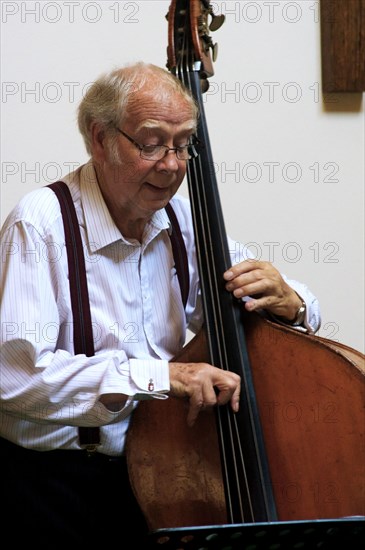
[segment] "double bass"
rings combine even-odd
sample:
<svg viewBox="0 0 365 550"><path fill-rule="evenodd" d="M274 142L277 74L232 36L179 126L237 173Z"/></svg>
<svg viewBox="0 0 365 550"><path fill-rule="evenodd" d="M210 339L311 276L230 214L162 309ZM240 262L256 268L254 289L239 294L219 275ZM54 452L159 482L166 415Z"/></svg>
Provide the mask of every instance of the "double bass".
<svg viewBox="0 0 365 550"><path fill-rule="evenodd" d="M193 428L186 426L186 403L176 399L141 402L134 413L128 435L126 452L131 484L151 531L179 527L361 517L365 516L365 469L364 440L365 368L364 355L348 346L273 322L255 313L246 312L241 303L224 290L223 273L231 264L202 97L209 84L217 51L209 34L224 22L224 16L215 15L209 0L172 0L168 14L168 69L188 87L199 105L200 115L197 136L202 145L199 156L189 161L187 176L192 211L205 318L205 328L182 349L175 361L204 361L239 374L243 380L239 413L233 413L227 405L201 414Z"/></svg>

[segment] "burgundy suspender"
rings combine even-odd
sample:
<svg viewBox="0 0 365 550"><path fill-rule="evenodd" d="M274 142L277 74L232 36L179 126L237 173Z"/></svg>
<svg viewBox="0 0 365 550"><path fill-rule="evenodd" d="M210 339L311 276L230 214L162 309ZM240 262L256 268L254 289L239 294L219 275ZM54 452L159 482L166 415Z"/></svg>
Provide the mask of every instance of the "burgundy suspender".
<svg viewBox="0 0 365 550"><path fill-rule="evenodd" d="M73 318L74 340L74 348L75 354L83 353L87 356L94 356L94 347L88 291L82 242L76 213L70 192L68 186L63 182L56 182L48 186L55 192L60 203L63 220L68 261L69 269L69 281Z"/></svg>
<svg viewBox="0 0 365 550"><path fill-rule="evenodd" d="M58 181L48 186L55 192L60 204L64 228L69 270L69 281L73 319L73 327L74 349L75 354L84 354L91 357L95 354L94 347L91 316L83 248L77 217L73 201L68 187L64 182ZM82 446L86 446L90 450L94 449L100 442L100 431L98 427L79 427L79 441Z"/></svg>
<svg viewBox="0 0 365 550"><path fill-rule="evenodd" d="M76 354L94 355L94 347L91 316L82 240L80 234L79 225L74 205L68 186L62 180L47 186L54 191L59 201L63 220L69 270L69 280L73 320L74 350ZM172 231L170 236L173 254L181 291L184 308L185 308L189 291L189 275L186 249L176 215L171 205L167 204L166 210L172 225ZM80 444L93 448L100 442L99 428L79 427L79 434Z"/></svg>
<svg viewBox="0 0 365 550"><path fill-rule="evenodd" d="M170 220L172 227L172 231L170 237L175 265L180 286L184 308L185 308L187 302L189 291L189 275L188 262L185 244L183 239L178 221L175 213L170 203L168 203L165 208Z"/></svg>

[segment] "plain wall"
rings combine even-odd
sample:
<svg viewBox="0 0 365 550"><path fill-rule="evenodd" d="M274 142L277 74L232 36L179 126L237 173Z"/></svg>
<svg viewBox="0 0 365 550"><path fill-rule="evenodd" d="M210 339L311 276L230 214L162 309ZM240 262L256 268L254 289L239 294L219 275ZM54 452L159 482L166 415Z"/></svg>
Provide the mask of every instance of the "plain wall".
<svg viewBox="0 0 365 550"><path fill-rule="evenodd" d="M211 2L215 11L226 13L226 22L212 37L218 44L218 55L205 99L205 108L227 230L233 238L249 245L258 258L271 261L289 276L305 282L320 299L323 320L319 334L364 351L364 115L362 94L321 94L320 8L318 0L296 1ZM2 158L1 221L26 192L55 180L88 159L76 125L76 107L84 91L99 74L129 62L143 60L165 67L168 37L166 16L170 2L149 0L118 2L1 2L2 93L1 108L1 154ZM187 186L183 183L182 192L187 195Z"/></svg>

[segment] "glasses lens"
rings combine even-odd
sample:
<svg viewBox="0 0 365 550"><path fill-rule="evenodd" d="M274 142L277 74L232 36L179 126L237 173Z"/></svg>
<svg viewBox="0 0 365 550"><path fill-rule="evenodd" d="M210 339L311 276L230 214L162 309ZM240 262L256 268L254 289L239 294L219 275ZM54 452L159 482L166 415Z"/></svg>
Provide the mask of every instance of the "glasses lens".
<svg viewBox="0 0 365 550"><path fill-rule="evenodd" d="M179 160L189 160L198 156L199 152L197 146L199 142L197 140L192 143L188 145L170 149L170 148L164 145L145 145L141 146L140 151L140 155L142 159L154 161L161 160L171 150L175 150L176 156Z"/></svg>
<svg viewBox="0 0 365 550"><path fill-rule="evenodd" d="M199 143L201 143L197 141L193 143L188 145L185 149L183 155L184 153L184 160L188 160L193 158L197 158L199 155Z"/></svg>
<svg viewBox="0 0 365 550"><path fill-rule="evenodd" d="M196 136L192 136L191 141L188 145L177 149L176 154L177 154L177 158L181 160L190 160L190 159L198 157L199 153L199 146L201 142L200 142Z"/></svg>
<svg viewBox="0 0 365 550"><path fill-rule="evenodd" d="M143 159L150 160L160 160L165 154L165 148L164 146L154 145L143 145L141 149L141 156Z"/></svg>
<svg viewBox="0 0 365 550"><path fill-rule="evenodd" d="M192 156L190 153L190 144L189 146L181 147L176 149L176 155L179 160L188 160L192 158Z"/></svg>

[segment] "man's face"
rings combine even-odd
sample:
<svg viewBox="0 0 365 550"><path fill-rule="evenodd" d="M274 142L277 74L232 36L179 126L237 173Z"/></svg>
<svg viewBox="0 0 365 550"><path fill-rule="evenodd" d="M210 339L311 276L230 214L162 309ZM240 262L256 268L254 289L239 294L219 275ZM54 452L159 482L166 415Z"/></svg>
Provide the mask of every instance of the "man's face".
<svg viewBox="0 0 365 550"><path fill-rule="evenodd" d="M157 210L163 208L177 191L182 182L186 172L186 161L177 159L175 152L171 150L162 160L146 160L141 158L139 149L124 136L118 132L114 149L115 155L111 154L110 147L106 147L103 162L99 163L102 175L99 182L103 194L108 206L134 217L148 218ZM187 144L190 137L194 131L194 122L191 107L184 98L178 95L171 96L158 94L158 97L147 89L137 94L130 102L128 106L128 114L120 128L124 132L140 145L165 145L169 147L183 146Z"/></svg>

